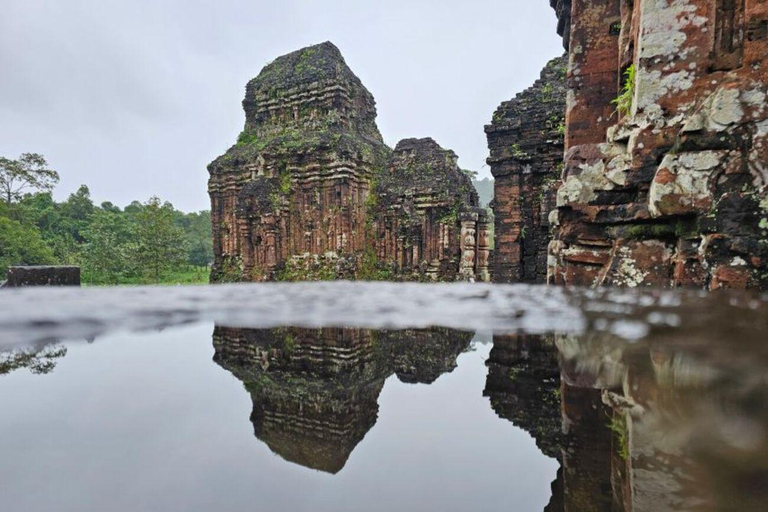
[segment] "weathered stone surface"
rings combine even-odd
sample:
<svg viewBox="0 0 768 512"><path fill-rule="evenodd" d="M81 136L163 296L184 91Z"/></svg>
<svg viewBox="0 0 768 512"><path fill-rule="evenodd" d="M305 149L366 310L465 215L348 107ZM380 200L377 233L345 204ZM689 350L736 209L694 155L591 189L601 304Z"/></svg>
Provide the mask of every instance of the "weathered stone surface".
<svg viewBox="0 0 768 512"><path fill-rule="evenodd" d="M437 188L429 191L427 178L415 182L403 157L405 149L394 154L384 143L375 122L376 111L374 98L346 64L338 49L331 43L321 43L278 58L247 84L243 105L247 119L237 144L209 165L214 247L212 282L350 278L370 279L428 277L457 278L484 278L482 266L472 262L473 273L460 272L460 238L449 234L461 230L457 216L447 218L454 223L440 228L433 220L445 208L471 209L477 206L476 196L458 194L432 205L429 198L447 190L464 190L467 178L446 160L447 152L435 144L427 153L416 151L420 171L433 170L429 175ZM379 178L382 191L388 193L388 205L401 204L400 213L407 214L409 202L414 217L395 219L398 226L388 231L385 225L392 224L395 207L376 219ZM430 272L429 266L436 262L445 272ZM391 235L395 240L394 245L376 237ZM421 222L421 239L411 239ZM403 141L404 148L426 141Z"/></svg>
<svg viewBox="0 0 768 512"><path fill-rule="evenodd" d="M745 384L765 372L768 360L763 351L754 347L764 345L762 338L744 340L736 336L723 343L729 333L713 329L689 335L677 336L663 327L643 340L629 344L609 334L580 336L556 336L556 345L560 353L564 436L563 469L566 510L624 511L697 510L763 510L768 487L753 483L761 480L768 463L766 429L768 412L753 405L768 395L765 384ZM750 425L752 429L729 430L726 425Z"/></svg>
<svg viewBox="0 0 768 512"><path fill-rule="evenodd" d="M365 248L365 204L372 178L388 161L390 150L383 142L375 123L375 100L345 63L338 49L329 42L280 57L265 67L259 75L248 83L243 104L246 115L245 127L235 146L209 166L215 255L211 280L263 280L273 278L275 272L292 255L357 252Z"/></svg>
<svg viewBox="0 0 768 512"><path fill-rule="evenodd" d="M673 2L614 0L603 2L553 0L569 52L564 181L558 193L556 220L559 225L557 240L550 243L549 281L575 285L670 286L768 288L768 112L766 108L768 31L760 29L768 23L768 10L763 2L747 0L680 0ZM611 101L621 96L625 108L618 109ZM606 247L591 258L595 246Z"/></svg>
<svg viewBox="0 0 768 512"><path fill-rule="evenodd" d="M80 286L80 267L74 266L15 266L9 268L4 286L9 287L44 286Z"/></svg>
<svg viewBox="0 0 768 512"><path fill-rule="evenodd" d="M496 282L545 282L547 270L547 247L551 238L549 213L553 210L556 190L562 168L565 101L565 81L566 59L562 57L550 61L542 72L541 77L533 86L516 96L513 100L502 103L493 116L492 124L485 126L490 154L487 161L495 180L494 203L495 241L492 279Z"/></svg>
<svg viewBox="0 0 768 512"><path fill-rule="evenodd" d="M478 197L469 176L458 167L455 152L441 148L432 138L402 140L397 144L387 170L378 177L375 192L374 227L377 260L391 264L398 274L410 274L417 278L454 280L458 277L488 279L488 215L485 209L480 207Z"/></svg>

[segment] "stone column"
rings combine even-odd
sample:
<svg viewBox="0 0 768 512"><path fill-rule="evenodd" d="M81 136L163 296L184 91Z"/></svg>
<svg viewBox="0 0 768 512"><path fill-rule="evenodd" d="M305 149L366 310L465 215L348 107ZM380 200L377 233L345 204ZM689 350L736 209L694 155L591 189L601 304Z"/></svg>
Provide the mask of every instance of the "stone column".
<svg viewBox="0 0 768 512"><path fill-rule="evenodd" d="M490 224L487 214L483 214L477 225L477 243L476 266L477 281L490 282L489 262L490 256Z"/></svg>
<svg viewBox="0 0 768 512"><path fill-rule="evenodd" d="M465 280L475 279L476 245L476 228L477 224L471 213L466 212L459 215L460 224L461 228L460 233L460 241L461 259L459 273L461 278Z"/></svg>
<svg viewBox="0 0 768 512"><path fill-rule="evenodd" d="M264 235L264 239L262 243L263 258L265 271L271 271L275 269L278 264L279 260L277 249L278 237L277 220L274 216L270 216L264 219L264 225L263 229Z"/></svg>

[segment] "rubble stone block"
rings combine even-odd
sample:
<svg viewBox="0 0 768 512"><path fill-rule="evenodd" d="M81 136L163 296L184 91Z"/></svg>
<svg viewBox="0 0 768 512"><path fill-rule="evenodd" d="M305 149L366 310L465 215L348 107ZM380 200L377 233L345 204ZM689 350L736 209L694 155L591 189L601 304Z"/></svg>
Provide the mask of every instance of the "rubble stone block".
<svg viewBox="0 0 768 512"><path fill-rule="evenodd" d="M80 286L80 267L76 266L13 266L8 269L7 278L5 286L10 287L43 286Z"/></svg>

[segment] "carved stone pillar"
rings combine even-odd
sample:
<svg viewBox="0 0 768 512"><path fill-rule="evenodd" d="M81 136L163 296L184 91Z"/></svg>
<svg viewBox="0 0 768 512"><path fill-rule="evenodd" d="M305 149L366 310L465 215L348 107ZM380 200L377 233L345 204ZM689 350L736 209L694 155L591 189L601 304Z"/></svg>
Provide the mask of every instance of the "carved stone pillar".
<svg viewBox="0 0 768 512"><path fill-rule="evenodd" d="M486 282L490 281L489 263L490 257L490 237L491 239L490 226L486 215L477 223L477 244L476 267L476 275L478 281Z"/></svg>
<svg viewBox="0 0 768 512"><path fill-rule="evenodd" d="M476 236L476 231L477 223L472 214L468 213L464 213L459 216L461 229L460 232L460 248L461 252L460 273L461 278L466 280L475 279L475 274L476 250L477 245Z"/></svg>

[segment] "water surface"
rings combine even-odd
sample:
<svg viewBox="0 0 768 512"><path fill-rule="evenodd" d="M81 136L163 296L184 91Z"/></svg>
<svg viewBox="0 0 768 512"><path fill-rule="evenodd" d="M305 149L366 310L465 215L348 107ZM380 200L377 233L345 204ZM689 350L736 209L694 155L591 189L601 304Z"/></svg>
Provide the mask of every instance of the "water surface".
<svg viewBox="0 0 768 512"><path fill-rule="evenodd" d="M460 511L763 511L768 503L768 358L766 300L756 295L647 291L568 291L533 287L376 285L334 282L322 285L217 287L184 289L27 290L0 294L0 408L0 496L4 510L71 510ZM496 332L476 331L490 325Z"/></svg>

